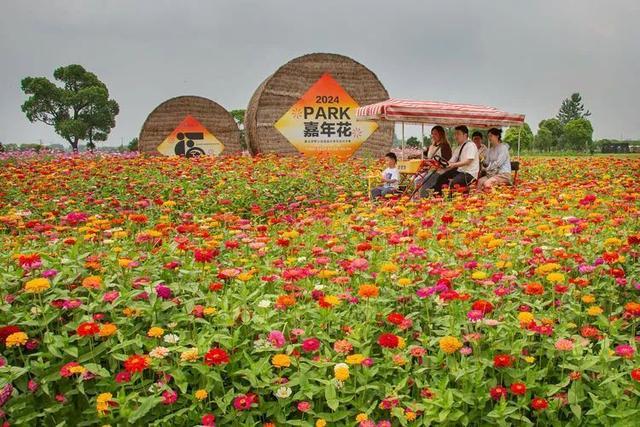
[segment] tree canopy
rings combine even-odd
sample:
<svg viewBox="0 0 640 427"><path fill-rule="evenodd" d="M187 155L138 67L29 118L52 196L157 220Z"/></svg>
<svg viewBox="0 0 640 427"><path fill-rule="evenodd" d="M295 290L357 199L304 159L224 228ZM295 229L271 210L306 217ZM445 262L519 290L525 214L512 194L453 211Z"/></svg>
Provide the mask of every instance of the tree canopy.
<svg viewBox="0 0 640 427"><path fill-rule="evenodd" d="M576 119L585 118L591 115L590 111L585 109L580 93L574 93L568 98L564 99L559 110L557 117L560 122L564 125L571 121Z"/></svg>
<svg viewBox="0 0 640 427"><path fill-rule="evenodd" d="M79 141L88 140L88 147L94 147L94 141L105 141L111 130L115 125L115 118L119 111L119 107L116 101L109 98L109 93L105 84L99 80L95 74L84 69L81 65L74 64L65 67L61 67L55 70L53 76L62 86L57 85L45 77L27 77L22 80L21 85L23 91L29 97L22 106L22 110L29 121L34 122L38 121L54 127L55 132L70 143L73 150L77 152Z"/></svg>

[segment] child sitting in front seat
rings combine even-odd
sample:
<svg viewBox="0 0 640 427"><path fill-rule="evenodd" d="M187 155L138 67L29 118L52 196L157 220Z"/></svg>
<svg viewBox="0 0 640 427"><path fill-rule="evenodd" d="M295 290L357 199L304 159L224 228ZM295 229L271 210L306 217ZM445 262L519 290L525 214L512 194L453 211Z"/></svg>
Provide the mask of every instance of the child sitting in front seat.
<svg viewBox="0 0 640 427"><path fill-rule="evenodd" d="M397 191L399 187L400 175L397 165L397 156L392 152L390 152L385 155L385 159L387 168L382 173L382 181L383 185L375 188L371 190L371 198L374 199L379 197L383 197L386 195Z"/></svg>

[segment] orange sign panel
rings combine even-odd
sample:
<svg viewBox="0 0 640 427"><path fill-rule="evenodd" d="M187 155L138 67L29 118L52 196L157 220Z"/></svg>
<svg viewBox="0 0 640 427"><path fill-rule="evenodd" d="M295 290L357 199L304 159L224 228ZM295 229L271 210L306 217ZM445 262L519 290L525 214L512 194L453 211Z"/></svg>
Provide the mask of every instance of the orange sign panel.
<svg viewBox="0 0 640 427"><path fill-rule="evenodd" d="M369 137L378 127L377 123L370 121L355 121L355 111L359 106L329 73L325 73L308 90L274 125L297 150L306 155L333 157L341 159L349 158Z"/></svg>
<svg viewBox="0 0 640 427"><path fill-rule="evenodd" d="M184 119L167 137L157 148L160 153L167 156L171 156L176 155L188 157L195 157L203 155L218 155L224 150L224 145L208 130L196 119L192 115L187 115Z"/></svg>

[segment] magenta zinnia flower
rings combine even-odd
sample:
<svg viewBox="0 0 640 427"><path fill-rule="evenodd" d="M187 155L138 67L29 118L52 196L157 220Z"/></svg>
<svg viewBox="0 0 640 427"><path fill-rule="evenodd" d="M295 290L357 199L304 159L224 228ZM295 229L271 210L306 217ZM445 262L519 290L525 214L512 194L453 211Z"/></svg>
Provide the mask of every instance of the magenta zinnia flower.
<svg viewBox="0 0 640 427"><path fill-rule="evenodd" d="M616 346L615 351L616 355L620 357L626 358L630 358L634 356L635 352L634 348L631 345L627 344L623 344Z"/></svg>

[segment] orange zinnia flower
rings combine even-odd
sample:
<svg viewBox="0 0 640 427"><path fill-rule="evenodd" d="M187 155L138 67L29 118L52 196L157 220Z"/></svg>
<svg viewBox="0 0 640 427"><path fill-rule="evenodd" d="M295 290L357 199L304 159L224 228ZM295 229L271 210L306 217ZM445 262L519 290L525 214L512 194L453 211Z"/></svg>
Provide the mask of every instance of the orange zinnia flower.
<svg viewBox="0 0 640 427"><path fill-rule="evenodd" d="M377 286L369 284L365 284L360 286L357 294L363 298L367 298L378 297L379 295L379 289Z"/></svg>

